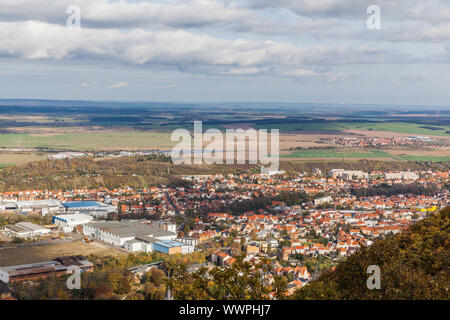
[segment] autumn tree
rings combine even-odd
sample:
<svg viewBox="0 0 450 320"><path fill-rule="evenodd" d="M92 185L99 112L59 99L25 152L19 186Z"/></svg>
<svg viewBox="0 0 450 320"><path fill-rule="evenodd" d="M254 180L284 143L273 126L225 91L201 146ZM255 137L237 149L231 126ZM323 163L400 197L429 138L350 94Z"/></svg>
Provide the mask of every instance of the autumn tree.
<svg viewBox="0 0 450 320"><path fill-rule="evenodd" d="M174 290L175 299L211 300L259 300L268 299L268 294L273 290L277 291L274 286L269 286L265 283L264 276L269 272L270 266L268 262L264 261L256 265L251 264L245 260L245 254L236 258L235 262L231 266L207 268L203 267L192 273L187 272L185 266L181 265L173 266L173 277L167 282ZM283 283L279 281L277 284L282 292Z"/></svg>

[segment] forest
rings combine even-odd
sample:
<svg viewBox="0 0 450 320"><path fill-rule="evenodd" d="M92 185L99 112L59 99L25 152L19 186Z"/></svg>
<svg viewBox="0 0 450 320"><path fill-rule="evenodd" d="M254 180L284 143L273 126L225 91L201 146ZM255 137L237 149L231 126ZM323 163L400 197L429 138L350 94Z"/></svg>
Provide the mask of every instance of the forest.
<svg viewBox="0 0 450 320"><path fill-rule="evenodd" d="M254 166L246 165L175 165L157 158L139 156L134 157L124 157L102 160L90 158L84 158L57 160L47 160L30 163L15 167L0 169L0 192L28 190L70 190L80 188L118 188L128 186L134 188L142 188L155 185L177 183L178 179L173 176L186 175L229 173L237 173L244 172Z"/></svg>

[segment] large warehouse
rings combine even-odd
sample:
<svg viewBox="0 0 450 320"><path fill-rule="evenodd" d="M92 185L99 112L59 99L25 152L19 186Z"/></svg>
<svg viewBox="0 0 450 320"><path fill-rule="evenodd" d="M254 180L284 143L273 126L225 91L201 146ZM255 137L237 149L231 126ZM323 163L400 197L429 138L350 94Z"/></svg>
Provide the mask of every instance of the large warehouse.
<svg viewBox="0 0 450 320"><path fill-rule="evenodd" d="M72 202L66 202L62 204L65 209L65 213L70 213L85 214L93 216L95 218L107 218L109 214L117 213L117 208L114 206L99 202L93 201L76 201Z"/></svg>
<svg viewBox="0 0 450 320"><path fill-rule="evenodd" d="M92 222L83 226L83 235L120 247L123 247L128 250L133 252L138 251L152 252L154 250L165 253L188 253L194 251L194 246L175 241L177 237L176 233L138 222L129 222L108 221L104 222Z"/></svg>
<svg viewBox="0 0 450 320"><path fill-rule="evenodd" d="M54 276L61 276L66 275L69 273L73 273L73 267L77 267L83 272L93 272L93 264L81 256L70 256L68 257L64 257L56 258L52 261L41 262L37 263L12 266L0 267L0 281L7 283L30 280L31 281L48 278Z"/></svg>
<svg viewBox="0 0 450 320"><path fill-rule="evenodd" d="M169 241L158 241L153 243L153 250L156 251L168 254L182 253L183 254L190 253L194 251L194 246L182 243L181 242L168 240Z"/></svg>
<svg viewBox="0 0 450 320"><path fill-rule="evenodd" d="M30 213L39 213L44 216L48 214L55 213L62 213L64 209L59 200L35 200L31 201L16 201L0 202L0 212Z"/></svg>
<svg viewBox="0 0 450 320"><path fill-rule="evenodd" d="M106 221L104 222L92 222L83 226L83 233L87 236L106 242L115 246L123 247L125 242L131 240L136 239L136 237L146 236L154 238L157 240L174 240L177 236L175 233L144 224L142 223L132 222Z"/></svg>
<svg viewBox="0 0 450 320"><path fill-rule="evenodd" d="M21 222L14 225L7 225L4 227L4 231L8 237L15 237L27 239L36 237L44 235L50 233L51 230L30 222Z"/></svg>
<svg viewBox="0 0 450 320"><path fill-rule="evenodd" d="M62 215L54 216L53 218L53 222L54 224L59 226L65 232L72 232L75 227L86 224L92 221L93 217L89 215L83 214L65 214L67 215Z"/></svg>

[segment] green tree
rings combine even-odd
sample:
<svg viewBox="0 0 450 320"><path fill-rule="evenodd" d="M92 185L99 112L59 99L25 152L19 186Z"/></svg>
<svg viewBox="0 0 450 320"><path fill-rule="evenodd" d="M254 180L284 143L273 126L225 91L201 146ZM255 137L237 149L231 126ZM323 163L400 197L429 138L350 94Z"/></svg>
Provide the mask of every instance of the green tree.
<svg viewBox="0 0 450 320"><path fill-rule="evenodd" d="M262 270L262 264L255 268L249 263L244 261L245 255L240 255L236 260L231 267L214 267L210 269L205 267L193 273L186 272L185 266L174 266L174 276L168 283L174 290L175 299L211 300L209 299L220 300L258 300L267 299L271 288L264 284L260 270Z"/></svg>

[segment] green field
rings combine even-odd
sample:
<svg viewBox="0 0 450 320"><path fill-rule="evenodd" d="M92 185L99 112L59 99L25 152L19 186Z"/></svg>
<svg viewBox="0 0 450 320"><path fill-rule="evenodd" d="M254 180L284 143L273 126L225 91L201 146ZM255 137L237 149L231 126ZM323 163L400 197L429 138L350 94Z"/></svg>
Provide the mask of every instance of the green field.
<svg viewBox="0 0 450 320"><path fill-rule="evenodd" d="M5 148L57 148L82 151L134 149L159 149L170 148L176 143L170 141L170 133L154 132L149 132L119 131L115 132L105 131L97 132L75 133L51 134L53 135L26 134L0 134L0 147Z"/></svg>
<svg viewBox="0 0 450 320"><path fill-rule="evenodd" d="M425 156L405 155L400 155L396 157L398 157L404 160L411 161L421 161L440 162L450 162L450 157L448 156Z"/></svg>
<svg viewBox="0 0 450 320"><path fill-rule="evenodd" d="M335 122L300 122L296 123L285 123L267 124L261 125L263 124L257 124L254 128L261 129L278 129L282 132L296 131L317 132L336 132L341 130L341 127Z"/></svg>
<svg viewBox="0 0 450 320"><path fill-rule="evenodd" d="M390 122L370 123L366 123L363 122L359 123L341 123L343 124L336 123L338 127L343 128L341 129L365 130L384 131L401 133L415 135L425 135L446 136L450 136L446 131L450 131L450 127L442 125L436 126L432 126L430 127L442 128L442 130L434 130L422 127L427 127L426 125L422 124L403 122Z"/></svg>
<svg viewBox="0 0 450 320"><path fill-rule="evenodd" d="M284 123L269 125L257 125L257 128L262 129L278 129L282 131L329 132L337 132L347 130L367 130L392 132L415 135L450 136L446 131L450 131L450 126L441 125L437 126L430 126L432 127L441 128L441 130L434 130L420 127L427 127L427 125L415 123L403 122L345 122L331 121L329 122L309 122L305 123L301 122L295 123Z"/></svg>
<svg viewBox="0 0 450 320"><path fill-rule="evenodd" d="M332 158L347 159L389 159L399 161L419 161L442 162L446 162L450 161L450 156L431 156L409 155L397 155L391 154L387 152L379 150L368 150L365 152L360 150L353 152L345 150L341 151L337 149L323 150L319 150L312 149L308 150L298 150L286 155L281 155L280 158L319 159L328 159Z"/></svg>
<svg viewBox="0 0 450 320"><path fill-rule="evenodd" d="M311 149L313 150L301 150L295 151L288 155L281 155L281 157L286 158L318 158L316 159L323 158L365 158L369 159L376 158L394 158L394 156L386 152L378 150L369 150L366 152L342 152L335 150L317 150Z"/></svg>

